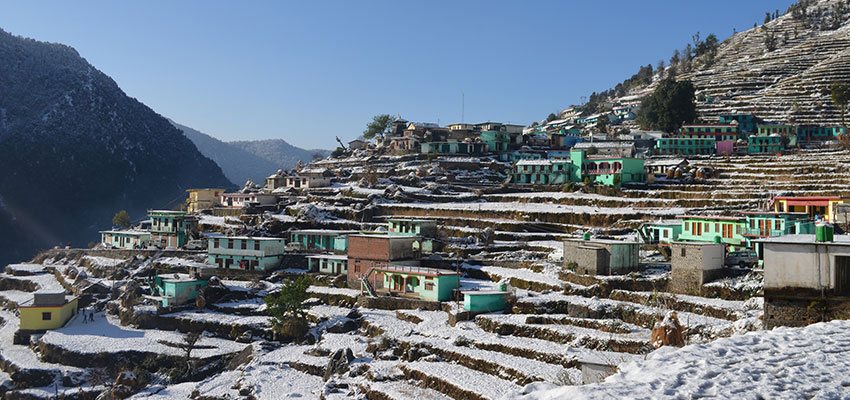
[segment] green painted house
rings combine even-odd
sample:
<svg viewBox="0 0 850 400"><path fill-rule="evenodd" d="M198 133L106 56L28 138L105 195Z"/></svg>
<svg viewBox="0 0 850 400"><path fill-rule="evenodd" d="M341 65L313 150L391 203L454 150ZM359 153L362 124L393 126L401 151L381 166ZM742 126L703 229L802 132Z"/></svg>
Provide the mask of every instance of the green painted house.
<svg viewBox="0 0 850 400"><path fill-rule="evenodd" d="M846 133L846 128L843 127L833 126L803 125L799 125L797 133L798 137L798 142L814 142L818 141L831 140L840 135Z"/></svg>
<svg viewBox="0 0 850 400"><path fill-rule="evenodd" d="M152 280L151 285L151 291L154 297L158 298L163 307L167 307L180 305L188 303L196 299L199 291L208 285L207 279L202 279L186 274L175 273L173 274L163 274L155 276Z"/></svg>
<svg viewBox="0 0 850 400"><path fill-rule="evenodd" d="M453 291L459 289L459 281L460 275L456 272L447 270L414 266L388 264L390 265L374 267L368 276L364 276L364 280L377 283L374 288L377 292L398 296L408 297L431 301L451 301Z"/></svg>
<svg viewBox="0 0 850 400"><path fill-rule="evenodd" d="M654 244L668 246L674 241L678 241L683 227L682 221L678 220L670 220L668 221L659 221L643 224L638 230L642 243L647 244Z"/></svg>
<svg viewBox="0 0 850 400"><path fill-rule="evenodd" d="M718 122L721 124L730 124L737 123L741 132L754 133L756 132L758 123L761 122L761 119L751 114L724 114L719 116Z"/></svg>
<svg viewBox="0 0 850 400"><path fill-rule="evenodd" d="M149 245L151 236L150 232L138 230L109 230L100 232L102 238L101 242L104 246L112 248L130 249L143 248Z"/></svg>
<svg viewBox="0 0 850 400"><path fill-rule="evenodd" d="M804 212L799 213L787 212L759 211L741 213L747 220L744 234L753 249L759 254L760 260L763 255L761 244L758 240L767 238L797 234L815 234L815 223L814 219Z"/></svg>
<svg viewBox="0 0 850 400"><path fill-rule="evenodd" d="M715 153L715 141L713 138L703 139L698 139L679 137L670 137L666 138L657 138L652 152L659 155L710 155Z"/></svg>
<svg viewBox="0 0 850 400"><path fill-rule="evenodd" d="M198 235L198 219L184 212L179 211L157 210L149 210L148 214L151 219L150 239L153 245L163 248L181 248L194 236Z"/></svg>
<svg viewBox="0 0 850 400"><path fill-rule="evenodd" d="M396 218L387 220L387 234L393 236L418 236L423 238L421 245L421 251L425 253L431 253L434 249L434 243L433 239L437 237L437 224L436 220Z"/></svg>
<svg viewBox="0 0 850 400"><path fill-rule="evenodd" d="M644 182L646 178L643 159L638 158L603 155L586 156L586 152L579 150L572 150L569 159L521 160L514 164L512 174L512 179L514 183L523 185L528 184L554 185L565 184L571 182L584 182L586 178L595 183L612 186L618 186L623 183L638 182Z"/></svg>
<svg viewBox="0 0 850 400"><path fill-rule="evenodd" d="M482 154L486 152L486 147L485 143L476 142L454 141L444 141L442 142L423 142L420 146L420 152L423 154L449 154L472 155Z"/></svg>
<svg viewBox="0 0 850 400"><path fill-rule="evenodd" d="M499 153L508 151L511 141L510 133L502 131L491 131L483 131L479 136L480 141L486 145L486 151L490 152Z"/></svg>
<svg viewBox="0 0 850 400"><path fill-rule="evenodd" d="M507 302L512 293L505 289L504 284L497 290L474 290L462 291L463 296L464 310L472 312L494 312L504 310L507 306Z"/></svg>
<svg viewBox="0 0 850 400"><path fill-rule="evenodd" d="M781 152L784 148L782 137L778 134L771 134L766 136L756 135L752 135L748 136L748 154L773 154Z"/></svg>
<svg viewBox="0 0 850 400"><path fill-rule="evenodd" d="M237 268L249 271L265 271L275 269L279 267L284 254L284 239L279 238L236 236L208 237L208 258L207 263L218 268Z"/></svg>
<svg viewBox="0 0 850 400"><path fill-rule="evenodd" d="M357 234L359 231L326 230L319 229L313 229L309 230L294 230L290 232L290 239L288 244L288 248L298 251L315 252L329 252L338 251L343 252L347 251L347 235L352 234Z"/></svg>
<svg viewBox="0 0 850 400"><path fill-rule="evenodd" d="M312 272L317 272L332 275L347 275L348 271L347 267L348 257L347 255L333 254L321 254L317 255L311 255L306 257L308 262L308 270Z"/></svg>
<svg viewBox="0 0 850 400"><path fill-rule="evenodd" d="M748 246L747 238L745 237L747 222L746 218L742 216L704 216L684 215L676 217L682 221L682 230L679 236L679 241L689 242L723 243L728 245L732 248L744 248Z"/></svg>

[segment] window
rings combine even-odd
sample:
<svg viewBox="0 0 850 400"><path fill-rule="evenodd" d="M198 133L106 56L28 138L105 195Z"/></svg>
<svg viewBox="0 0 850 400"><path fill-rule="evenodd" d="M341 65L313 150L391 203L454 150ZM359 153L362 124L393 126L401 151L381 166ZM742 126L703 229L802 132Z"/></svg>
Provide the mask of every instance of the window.
<svg viewBox="0 0 850 400"><path fill-rule="evenodd" d="M228 239L228 247L229 249L233 249L233 241L232 239Z"/></svg>
<svg viewBox="0 0 850 400"><path fill-rule="evenodd" d="M425 290L430 290L428 291L434 290L434 283L432 282L425 282L424 286Z"/></svg>
<svg viewBox="0 0 850 400"><path fill-rule="evenodd" d="M715 225L714 229L715 233L720 232L720 225L719 223L715 223Z"/></svg>
<svg viewBox="0 0 850 400"><path fill-rule="evenodd" d="M776 220L774 225L774 229L776 230L780 230L781 228L781 220Z"/></svg>
<svg viewBox="0 0 850 400"><path fill-rule="evenodd" d="M247 240L243 240L245 239L241 240L241 249L243 250L247 249Z"/></svg>
<svg viewBox="0 0 850 400"><path fill-rule="evenodd" d="M51 320L52 318L52 313L50 312L43 312L42 315L42 320L47 321Z"/></svg>
<svg viewBox="0 0 850 400"><path fill-rule="evenodd" d="M709 230L709 224L706 222L704 222L703 225L703 230L704 232L708 232Z"/></svg>
<svg viewBox="0 0 850 400"><path fill-rule="evenodd" d="M216 248L219 248L219 239L214 239L214 246L212 247Z"/></svg>
<svg viewBox="0 0 850 400"><path fill-rule="evenodd" d="M664 230L663 232L663 236L664 238L668 238L669 236L669 232L668 230Z"/></svg>
<svg viewBox="0 0 850 400"><path fill-rule="evenodd" d="M254 242L254 250L259 251L260 249L260 242L256 240Z"/></svg>

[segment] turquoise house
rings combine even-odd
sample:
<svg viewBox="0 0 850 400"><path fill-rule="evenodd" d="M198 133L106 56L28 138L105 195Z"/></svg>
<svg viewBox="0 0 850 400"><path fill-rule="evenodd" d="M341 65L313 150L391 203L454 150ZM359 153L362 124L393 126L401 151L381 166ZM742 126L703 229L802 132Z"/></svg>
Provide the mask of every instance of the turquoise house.
<svg viewBox="0 0 850 400"><path fill-rule="evenodd" d="M697 216L686 215L677 217L682 221L682 231L679 236L679 241L692 242L723 243L735 248L746 248L748 244L747 238L745 237L747 222L746 218L742 216Z"/></svg>
<svg viewBox="0 0 850 400"><path fill-rule="evenodd" d="M100 232L102 237L101 243L106 247L126 249L133 249L146 247L150 242L151 235L149 231L131 230L109 230Z"/></svg>
<svg viewBox="0 0 850 400"><path fill-rule="evenodd" d="M507 306L508 299L511 295L511 292L507 291L502 284L498 290L480 290L462 291L464 302L464 310L472 312L494 312L504 310Z"/></svg>
<svg viewBox="0 0 850 400"><path fill-rule="evenodd" d="M188 274L174 273L176 274L161 274L153 278L151 289L153 296L158 297L163 307L175 306L185 304L196 299L199 291L208 285L207 280L194 277Z"/></svg>
<svg viewBox="0 0 850 400"><path fill-rule="evenodd" d="M182 248L198 231L198 219L182 211L156 210L150 210L148 213L151 220L150 239L153 244L162 248Z"/></svg>
<svg viewBox="0 0 850 400"><path fill-rule="evenodd" d="M377 275L377 279L381 284L377 291L403 297L409 297L432 301L451 301L453 291L459 289L460 276L457 272L439 269L422 267L390 264L373 268L370 272ZM372 280L367 275L364 280Z"/></svg>
<svg viewBox="0 0 850 400"><path fill-rule="evenodd" d="M583 182L587 179L594 183L612 186L619 186L623 183L638 182L644 182L646 178L643 159L629 157L602 155L587 156L583 150L571 150L569 159L557 158L542 160L522 160L514 164L512 174L512 181L517 184L531 184L552 185L565 184L571 182Z"/></svg>
<svg viewBox="0 0 850 400"><path fill-rule="evenodd" d="M391 236L418 236L424 238L421 244L421 251L425 253L432 253L434 248L434 243L432 239L437 237L437 224L435 220L415 219L407 219L397 218L395 219L389 219L387 223L387 234Z"/></svg>
<svg viewBox="0 0 850 400"><path fill-rule="evenodd" d="M757 135L752 135L748 136L748 154L773 154L781 152L784 148L782 141L782 138L778 133L765 136Z"/></svg>
<svg viewBox="0 0 850 400"><path fill-rule="evenodd" d="M761 120L753 114L725 114L719 116L719 124L733 124L733 121L737 123L739 127L740 131L745 132L752 133L756 132L757 126Z"/></svg>
<svg viewBox="0 0 850 400"><path fill-rule="evenodd" d="M347 251L347 234L357 234L359 231L326 230L317 229L311 230L295 230L290 232L290 238L289 245L292 249L297 250L311 252L328 252L339 251L343 252Z"/></svg>
<svg viewBox="0 0 850 400"><path fill-rule="evenodd" d="M831 140L840 135L846 133L846 128L843 127L833 126L803 125L800 125L797 132L798 142L807 142Z"/></svg>
<svg viewBox="0 0 850 400"><path fill-rule="evenodd" d="M481 142L485 143L489 152L494 152L498 153L507 151L511 142L510 136L507 132L497 131L483 131L479 136Z"/></svg>
<svg viewBox="0 0 850 400"><path fill-rule="evenodd" d="M715 153L715 140L711 138L698 139L681 137L671 137L667 138L660 138L656 139L654 149L654 154L665 155L710 155Z"/></svg>
<svg viewBox="0 0 850 400"><path fill-rule="evenodd" d="M682 231L683 226L682 221L676 220L671 220L669 221L660 221L643 224L638 231L643 243L648 244L654 244L668 246L675 241L679 241L679 237Z"/></svg>
<svg viewBox="0 0 850 400"><path fill-rule="evenodd" d="M464 155L483 154L485 151L485 144L483 143L468 142L462 141L444 141L442 142L423 142L420 146L420 152L423 154L459 154Z"/></svg>
<svg viewBox="0 0 850 400"><path fill-rule="evenodd" d="M250 271L263 271L275 269L279 267L284 254L284 239L277 238L236 236L208 237L208 258L207 263L218 268L237 268Z"/></svg>
<svg viewBox="0 0 850 400"><path fill-rule="evenodd" d="M308 266L308 271L332 275L347 275L348 271L347 267L348 257L347 255L332 254L322 254L316 255L307 256Z"/></svg>

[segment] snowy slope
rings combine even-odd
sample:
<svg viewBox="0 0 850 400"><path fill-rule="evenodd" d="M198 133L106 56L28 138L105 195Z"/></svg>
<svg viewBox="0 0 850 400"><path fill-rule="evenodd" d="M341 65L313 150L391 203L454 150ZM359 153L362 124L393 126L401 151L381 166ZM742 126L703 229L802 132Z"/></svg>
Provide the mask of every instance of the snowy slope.
<svg viewBox="0 0 850 400"><path fill-rule="evenodd" d="M747 399L775 398L790 399L850 399L850 377L846 374L850 366L850 343L846 339L850 333L850 321L833 321L800 328L781 328L718 340L707 344L687 346L681 349L663 348L652 353L644 360L638 360L622 365L620 371L599 384L565 387L531 392L521 397L525 400L633 398L724 398Z"/></svg>

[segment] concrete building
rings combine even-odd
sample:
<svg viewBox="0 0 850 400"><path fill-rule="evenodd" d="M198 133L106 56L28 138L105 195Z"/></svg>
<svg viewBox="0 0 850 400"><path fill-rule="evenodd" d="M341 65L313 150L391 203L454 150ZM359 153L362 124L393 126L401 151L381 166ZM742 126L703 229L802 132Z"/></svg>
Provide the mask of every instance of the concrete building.
<svg viewBox="0 0 850 400"><path fill-rule="evenodd" d="M348 270L347 266L348 262L348 255L330 254L318 254L316 255L311 255L306 257L308 262L308 270L312 272L317 272L330 275L348 275Z"/></svg>
<svg viewBox="0 0 850 400"><path fill-rule="evenodd" d="M23 303L18 306L20 318L20 324L19 329L23 331L41 331L61 328L70 319L76 314L78 306L78 297L66 295L64 291L60 292L54 292L38 291L33 294L32 300Z"/></svg>
<svg viewBox="0 0 850 400"><path fill-rule="evenodd" d="M704 284L716 279L722 276L725 257L725 249L723 244L719 243L687 242L672 242L671 247L671 272L670 291L683 294L700 294Z"/></svg>
<svg viewBox="0 0 850 400"><path fill-rule="evenodd" d="M291 250L305 252L317 252L321 253L328 252L334 252L347 253L347 239L348 235L360 233L357 231L353 231L317 229L308 229L306 230L296 230L290 231L290 238L287 247Z"/></svg>
<svg viewBox="0 0 850 400"><path fill-rule="evenodd" d="M160 301L163 307L168 307L180 305L188 303L196 299L200 290L208 284L207 280L187 274L174 273L172 274L163 274L155 276L151 283L152 297Z"/></svg>
<svg viewBox="0 0 850 400"><path fill-rule="evenodd" d="M765 303L764 322L767 329L779 326L804 326L812 323L847 317L850 313L850 235L832 235L832 228L828 226L818 226L816 235L788 235L764 239L758 242L764 247L764 292Z"/></svg>
<svg viewBox="0 0 850 400"><path fill-rule="evenodd" d="M193 237L197 236L198 232L198 219L183 212L179 211L157 210L149 210L148 213L151 219L150 238L153 245L163 248L181 248Z"/></svg>
<svg viewBox="0 0 850 400"><path fill-rule="evenodd" d="M639 251L640 243L613 240L595 239L568 239L564 241L564 265L580 274L599 275L615 275L624 274L639 269Z"/></svg>
<svg viewBox="0 0 850 400"><path fill-rule="evenodd" d="M327 168L304 168L294 175L286 176L284 186L289 188L300 189L318 188L330 186L333 175Z"/></svg>
<svg viewBox="0 0 850 400"><path fill-rule="evenodd" d="M231 208L244 208L250 206L255 206L266 207L276 205L279 197L275 194L260 192L251 192L245 193L237 192L235 193L223 193L221 196L221 201L222 207Z"/></svg>
<svg viewBox="0 0 850 400"><path fill-rule="evenodd" d="M208 237L208 258L207 263L218 268L237 268L249 271L259 270L264 271L275 269L279 267L284 254L284 239L277 238L236 236Z"/></svg>
<svg viewBox="0 0 850 400"><path fill-rule="evenodd" d="M813 218L821 218L829 222L834 221L835 209L836 204L845 203L850 203L850 198L844 198L836 196L827 196L825 197L776 197L773 199L774 203L774 211L778 212L797 213L802 212Z"/></svg>
<svg viewBox="0 0 850 400"><path fill-rule="evenodd" d="M371 269L378 267L386 267L392 264L410 266L418 266L421 253L421 246L422 238L417 236L400 236L359 234L361 235L348 235L348 258L349 262L348 269L348 280L350 287L360 288L360 279L369 273Z"/></svg>
<svg viewBox="0 0 850 400"><path fill-rule="evenodd" d="M187 213L196 213L202 210L208 209L221 206L221 195L227 190L218 188L204 188L200 189L191 189L187 190L188 194L187 203Z"/></svg>
<svg viewBox="0 0 850 400"><path fill-rule="evenodd" d="M644 244L653 244L665 246L669 246L673 242L678 241L682 230L682 222L679 220L661 220L644 224L637 230Z"/></svg>
<svg viewBox="0 0 850 400"><path fill-rule="evenodd" d="M146 231L131 229L125 230L116 230L100 231L101 235L101 242L104 246L112 248L129 249L143 248L149 245L151 241L151 235L149 231Z"/></svg>

